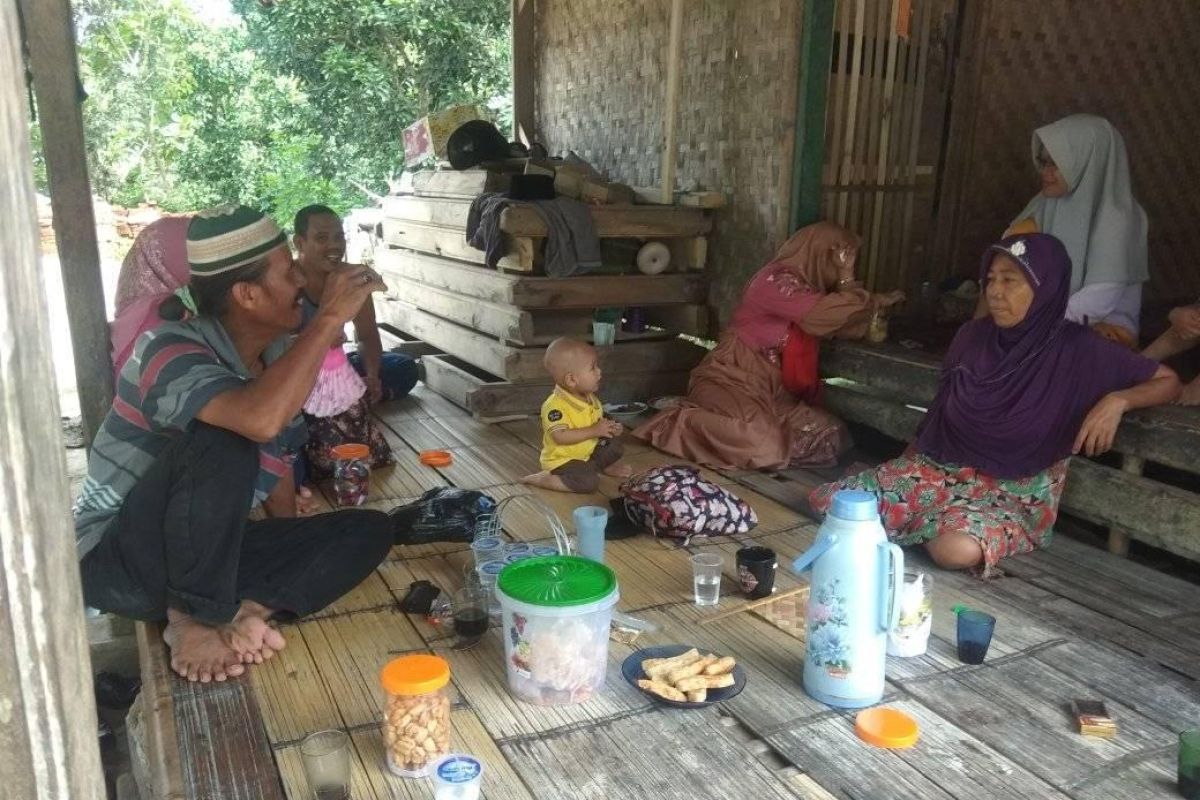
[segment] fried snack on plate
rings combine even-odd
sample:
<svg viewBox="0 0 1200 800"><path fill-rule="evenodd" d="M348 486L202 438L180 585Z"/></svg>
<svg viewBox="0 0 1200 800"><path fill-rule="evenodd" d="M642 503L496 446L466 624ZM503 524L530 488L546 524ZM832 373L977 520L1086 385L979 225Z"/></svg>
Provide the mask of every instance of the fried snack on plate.
<svg viewBox="0 0 1200 800"><path fill-rule="evenodd" d="M707 689L700 689L692 691L686 693L687 700L690 702L697 702L699 703L706 702L707 698Z"/></svg>
<svg viewBox="0 0 1200 800"><path fill-rule="evenodd" d="M702 672L704 675L713 676L731 673L736 665L735 659L731 656L725 656L714 661L705 666Z"/></svg>
<svg viewBox="0 0 1200 800"><path fill-rule="evenodd" d="M725 688L733 685L735 681L732 673L714 676L699 676L682 679L675 684L675 688L682 692L688 692L702 689L710 689Z"/></svg>
<svg viewBox="0 0 1200 800"><path fill-rule="evenodd" d="M652 680L659 680L676 669L700 660L701 656L697 649L693 648L680 655L666 659L648 668L643 664L643 672Z"/></svg>
<svg viewBox="0 0 1200 800"><path fill-rule="evenodd" d="M636 684L642 689L668 700L683 702L687 701L687 695L671 686L660 681L652 680L639 679Z"/></svg>
<svg viewBox="0 0 1200 800"><path fill-rule="evenodd" d="M682 679L699 675L709 666L718 661L718 657L714 655L706 655L688 665L681 667L670 672L665 681L671 685L675 685Z"/></svg>

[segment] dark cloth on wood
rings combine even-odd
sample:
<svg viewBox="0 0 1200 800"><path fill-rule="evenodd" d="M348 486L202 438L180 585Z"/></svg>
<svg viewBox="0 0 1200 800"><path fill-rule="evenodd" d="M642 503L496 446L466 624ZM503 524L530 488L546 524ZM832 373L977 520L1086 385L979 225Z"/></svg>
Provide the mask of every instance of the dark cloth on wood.
<svg viewBox="0 0 1200 800"><path fill-rule="evenodd" d="M546 223L548 232L545 253L544 269L547 275L555 277L564 277L595 271L601 264L600 246L590 210L586 204L570 198L559 197L553 200L538 201L530 204Z"/></svg>
<svg viewBox="0 0 1200 800"><path fill-rule="evenodd" d="M479 195L473 200L469 209L466 230L466 237L469 245L485 252L485 262L488 267L495 268L500 260L505 254L506 246L504 235L500 228L500 214L512 201L501 193L485 193Z"/></svg>
<svg viewBox="0 0 1200 800"><path fill-rule="evenodd" d="M309 479L324 480L332 477L336 460L332 453L333 448L345 444L366 444L370 450L370 466L375 469L394 463L391 447L378 428L374 425L365 399L360 399L343 413L326 417L304 414L309 436L303 451L306 463L306 474Z"/></svg>
<svg viewBox="0 0 1200 800"><path fill-rule="evenodd" d="M568 198L559 197L552 200L544 200L527 203L546 223L547 231L544 269L548 276L563 277L594 271L601 265L600 245L589 208L584 203ZM500 213L513 202L506 194L486 193L478 196L472 201L467 219L466 238L470 245L485 252L485 263L493 269L505 254L507 243L500 227Z"/></svg>
<svg viewBox="0 0 1200 800"><path fill-rule="evenodd" d="M590 457L586 461L575 459L567 462L551 471L553 475L558 476L570 491L585 494L597 491L601 472L616 463L623 455L623 446L614 439L600 439Z"/></svg>
<svg viewBox="0 0 1200 800"><path fill-rule="evenodd" d="M383 560L394 541L393 523L384 512L356 509L305 517L246 520L259 466L259 448L255 443L227 430L197 422L160 451L152 468L142 475L104 531L97 545L80 561L84 598L89 606L139 620L162 621L171 607L209 625L231 622L242 600L254 600L286 617L301 617L318 611L359 584Z"/></svg>

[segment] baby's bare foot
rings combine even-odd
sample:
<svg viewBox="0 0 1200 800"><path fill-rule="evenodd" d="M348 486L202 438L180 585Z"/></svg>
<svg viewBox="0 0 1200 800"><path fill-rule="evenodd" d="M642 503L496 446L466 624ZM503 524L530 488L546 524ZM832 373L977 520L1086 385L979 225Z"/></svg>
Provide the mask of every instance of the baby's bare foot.
<svg viewBox="0 0 1200 800"><path fill-rule="evenodd" d="M617 462L604 469L603 473L611 477L626 478L630 477L633 473L632 467L628 464L621 462Z"/></svg>

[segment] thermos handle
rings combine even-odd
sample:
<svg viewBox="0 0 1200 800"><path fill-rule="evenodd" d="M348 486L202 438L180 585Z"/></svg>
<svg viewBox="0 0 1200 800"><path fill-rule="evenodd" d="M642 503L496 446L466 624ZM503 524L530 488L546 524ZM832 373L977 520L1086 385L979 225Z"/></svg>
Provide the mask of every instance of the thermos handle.
<svg viewBox="0 0 1200 800"><path fill-rule="evenodd" d="M892 543L884 543L879 546L884 549L883 558L880 559L880 611L881 631L885 633L894 630L898 624L901 607L900 597L903 586L904 570L904 557L901 548Z"/></svg>
<svg viewBox="0 0 1200 800"><path fill-rule="evenodd" d="M792 569L796 574L800 574L811 567L814 561L831 548L837 541L837 534L827 533L821 533L817 538L812 547L795 559L792 565Z"/></svg>

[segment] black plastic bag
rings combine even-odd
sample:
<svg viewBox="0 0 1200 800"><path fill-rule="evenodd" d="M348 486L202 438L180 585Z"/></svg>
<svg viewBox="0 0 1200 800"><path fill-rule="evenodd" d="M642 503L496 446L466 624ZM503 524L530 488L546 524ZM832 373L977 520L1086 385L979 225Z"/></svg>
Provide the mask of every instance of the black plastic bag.
<svg viewBox="0 0 1200 800"><path fill-rule="evenodd" d="M443 487L429 490L418 500L410 504L394 508L388 514L393 521L396 544L422 544L434 542L454 542L463 543L473 541L477 518L482 514L493 513L497 503L492 497L475 490L465 490L453 487Z"/></svg>

